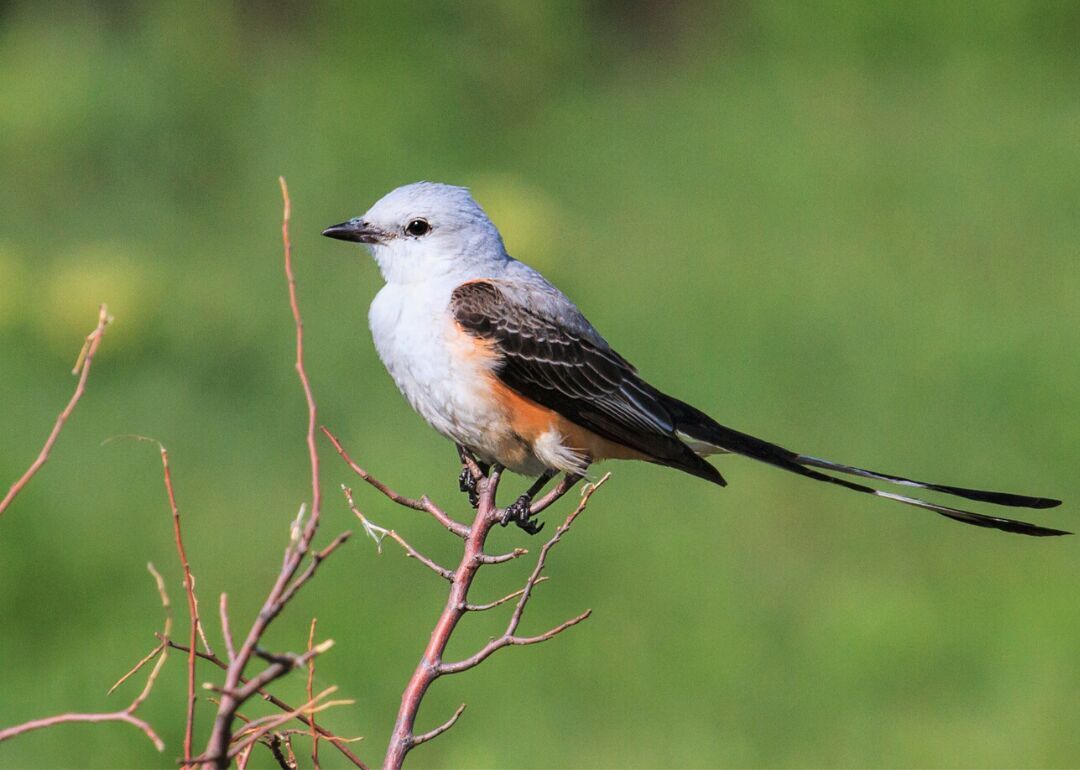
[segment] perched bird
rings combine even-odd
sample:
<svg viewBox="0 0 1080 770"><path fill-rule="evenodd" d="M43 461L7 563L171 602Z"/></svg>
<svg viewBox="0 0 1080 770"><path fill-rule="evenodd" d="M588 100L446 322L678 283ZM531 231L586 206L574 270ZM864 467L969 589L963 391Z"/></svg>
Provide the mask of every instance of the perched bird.
<svg viewBox="0 0 1080 770"><path fill-rule="evenodd" d="M361 216L323 230L323 236L367 245L386 282L370 306L369 322L377 352L402 394L433 428L484 463L496 463L512 471L539 478L507 511L506 517L531 533L540 529L530 518L530 500L558 472L581 477L592 463L611 458L642 460L668 466L724 486L725 480L704 456L734 452L809 478L927 509L964 523L1041 537L1069 533L1010 519L963 510L882 490L821 471L930 490L980 502L1040 509L1060 505L1058 500L933 484L814 458L721 425L703 412L653 387L611 346L563 293L534 269L508 255L500 233L466 188L420 181L391 191Z"/></svg>

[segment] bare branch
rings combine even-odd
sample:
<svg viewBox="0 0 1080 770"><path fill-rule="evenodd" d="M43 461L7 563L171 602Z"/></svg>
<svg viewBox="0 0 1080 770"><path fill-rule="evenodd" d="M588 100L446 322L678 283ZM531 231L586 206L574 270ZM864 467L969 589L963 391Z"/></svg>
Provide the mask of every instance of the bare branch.
<svg viewBox="0 0 1080 770"><path fill-rule="evenodd" d="M307 715L310 720L310 733L312 741L312 758L314 770L320 770L318 751L319 734L316 725L313 711L308 711ZM313 683L315 671L315 662L313 654L309 659L306 690L309 703L314 700L313 689ZM313 617L310 625L307 649L309 656L313 651L317 619Z"/></svg>
<svg viewBox="0 0 1080 770"><path fill-rule="evenodd" d="M490 530L503 520L505 512L494 504L503 468L496 464L486 476L474 477L477 509L473 522L467 529L464 551L457 568L450 575L451 586L449 597L421 659L405 689L384 762L385 768L400 768L408 752L418 744L436 737L452 727L460 715L461 709L448 721L436 729L417 737L413 731L420 704L428 688L438 676L465 670L479 664L497 650L506 646L535 644L552 638L589 617L588 610L541 634L534 636L520 636L516 631L533 588L543 579L541 575L549 552L584 509L595 490L607 479L586 488L580 502L541 550L535 566L524 587L494 602L484 605L473 605L468 602L468 592L478 569L485 564L499 564L519 557L526 552L520 548L503 555L488 555L483 550ZM490 609L514 598L518 600L505 632L471 657L449 664L442 662L452 632L466 612ZM537 504L540 511L565 495L578 479L568 476L556 489ZM479 473L480 467L465 449L458 447L468 473ZM370 532L370 523L356 510ZM347 458L345 451L338 445L339 453ZM390 531L377 528L385 535L392 535Z"/></svg>
<svg viewBox="0 0 1080 770"><path fill-rule="evenodd" d="M329 687L310 701L305 703L297 709L283 714L264 717L250 721L236 735L234 739L235 745L228 749L226 760L241 754L250 745L258 741L292 719L296 718L303 712L314 714L338 706L355 704L354 700L336 700L323 702L326 697L336 692L337 687ZM217 761L221 758L204 755L195 759L199 762Z"/></svg>
<svg viewBox="0 0 1080 770"><path fill-rule="evenodd" d="M468 604L464 607L466 611L478 612L492 609L522 595L525 589L524 587L492 602L481 604ZM535 581L534 585L544 582L550 578L543 576Z"/></svg>
<svg viewBox="0 0 1080 770"><path fill-rule="evenodd" d="M227 608L227 595L224 591L220 596L219 603L219 613L223 636L225 641L228 659L230 663L235 659L236 655ZM213 655L212 651L207 650L208 654Z"/></svg>
<svg viewBox="0 0 1080 770"><path fill-rule="evenodd" d="M416 499L406 497L396 492L370 474L356 463L349 455L343 447L339 439L324 426L320 428L342 458L357 475L391 501L408 508L429 513L441 524L452 533L464 539L469 536L469 527L455 520L426 496Z"/></svg>
<svg viewBox="0 0 1080 770"><path fill-rule="evenodd" d="M303 585L311 579L318 568L325 559L340 546L351 537L351 531L344 531L338 535L323 549L314 553L310 562L306 569L297 577L295 581L286 588L281 597L280 602L283 605L287 603Z"/></svg>
<svg viewBox="0 0 1080 770"><path fill-rule="evenodd" d="M206 634L205 627L199 612L199 605L196 588L196 580L193 573L191 576L191 594L194 601L196 626L205 651L209 653L213 653Z"/></svg>
<svg viewBox="0 0 1080 770"><path fill-rule="evenodd" d="M98 325L87 337L78 357L72 373L80 375L73 395L57 418L51 431L37 457L20 478L13 484L0 502L0 516L48 459L62 429L84 393L92 362L102 339L106 326L113 320L108 314L106 305L102 304L99 309Z"/></svg>
<svg viewBox="0 0 1080 770"><path fill-rule="evenodd" d="M241 702L245 701L258 691L295 668L303 668L310 659L329 650L334 644L333 640L326 640L310 650L300 655L291 654L276 656L275 662L269 664L264 670L237 689L233 691L235 698ZM225 694L229 696L230 692L226 689Z"/></svg>
<svg viewBox="0 0 1080 770"><path fill-rule="evenodd" d="M591 610L587 610L579 615L539 635L527 637L506 634L491 641L475 654L465 659L452 663L441 664L438 668L439 674L454 674L470 669L480 664L496 651L504 647L516 645L530 645L546 641L588 618L591 614Z"/></svg>
<svg viewBox="0 0 1080 770"><path fill-rule="evenodd" d="M526 605L545 565L548 554L555 545L570 528L579 515L585 510L591 497L610 477L610 473L606 473L597 483L587 485L583 490L579 503L570 513L562 524L555 531L552 536L542 547L533 571L526 583L522 594L511 617L507 630L508 636L515 632L520 621ZM589 616L587 611L580 619Z"/></svg>
<svg viewBox="0 0 1080 770"><path fill-rule="evenodd" d="M549 507L560 499L572 489L582 477L576 474L566 474L557 486L539 499L533 502L530 507L530 516L535 516Z"/></svg>
<svg viewBox="0 0 1080 770"><path fill-rule="evenodd" d="M149 724L125 710L111 713L69 713L47 718L35 720L10 728L0 731L0 742L35 730L54 726L59 724L75 722L84 722L95 723L111 721L126 722L140 729L153 743L159 752L164 750L164 744Z"/></svg>
<svg viewBox="0 0 1080 770"><path fill-rule="evenodd" d="M192 651L188 653L187 668L187 700L183 750L183 756L186 763L192 755L195 704L196 700L195 687L195 647L196 637L200 624L194 589L194 581L182 539L180 517L172 482L167 450L161 442L157 442L163 467L164 483L172 516L175 543L184 575L184 585L188 603L190 627L189 638L189 646Z"/></svg>
<svg viewBox="0 0 1080 770"><path fill-rule="evenodd" d="M321 510L321 490L319 476L319 461L315 434L317 422L316 404L304 363L303 323L298 302L296 282L292 264L292 248L289 230L291 215L291 203L284 177L279 177L283 203L282 232L284 263L290 306L295 326L296 352L295 368L307 403L307 428L305 438L309 457L312 496L309 516L286 550L283 566L250 630L227 668L221 701L210 737L202 756L209 757L220 770L229 767L228 751L232 736L232 725L236 711L244 700L237 696L249 697L263 684L284 673L287 668L275 673L273 664L241 688L243 673L264 633L286 604L314 573L318 563L343 542L347 535L340 536L321 552L317 553L306 571L297 578L297 572L310 549L319 525Z"/></svg>
<svg viewBox="0 0 1080 770"><path fill-rule="evenodd" d="M498 555L478 554L477 559L483 564L501 564L518 558L529 553L527 549L521 548L516 548L512 551L504 554Z"/></svg>
<svg viewBox="0 0 1080 770"><path fill-rule="evenodd" d="M413 738L412 743L414 747L437 737L454 726L466 708L466 704L462 703L448 720L441 725L428 732Z"/></svg>
<svg viewBox="0 0 1080 770"><path fill-rule="evenodd" d="M111 721L125 722L138 728L151 740L159 752L164 750L164 743L147 722L135 716L135 711L139 708L149 695L167 658L168 646L167 640L171 627L170 603L163 579L151 562L147 564L148 569L155 580L166 616L161 643L148 655L142 659L109 690L109 694L156 656L157 660L146 680L144 687L127 708L121 711L102 713L70 713L34 720L0 731L0 742L36 730L72 722L97 723Z"/></svg>
<svg viewBox="0 0 1080 770"><path fill-rule="evenodd" d="M363 737L343 738L321 726L316 725L315 728L322 737L334 745L355 766L363 769L367 766L343 744L360 741ZM258 693L262 698L282 711L290 712L297 711L276 696L264 689L259 689ZM221 669L227 671L230 665L214 655L197 652L197 657L211 663ZM311 726L312 721L300 712L294 717L306 726ZM169 641L168 646L183 652L189 651L186 646ZM245 684L250 680L240 679L241 683Z"/></svg>
<svg viewBox="0 0 1080 770"><path fill-rule="evenodd" d="M361 521L365 529L380 545L382 537L389 537L400 545L404 550L407 557L415 559L443 578L452 582L454 578L454 573L418 551L394 530L388 530L373 523L362 513L356 505L352 495L352 490L343 484L342 489L350 509Z"/></svg>
<svg viewBox="0 0 1080 770"><path fill-rule="evenodd" d="M117 689L127 680L135 674L147 663L155 658L164 646L164 643L159 643L131 669L126 673L107 691L106 695L111 695Z"/></svg>

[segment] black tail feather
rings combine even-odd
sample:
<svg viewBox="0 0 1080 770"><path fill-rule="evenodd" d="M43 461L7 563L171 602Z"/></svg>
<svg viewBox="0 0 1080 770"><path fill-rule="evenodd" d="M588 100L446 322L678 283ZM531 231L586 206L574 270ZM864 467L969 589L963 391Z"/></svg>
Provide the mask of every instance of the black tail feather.
<svg viewBox="0 0 1080 770"><path fill-rule="evenodd" d="M1041 497L1032 497L1014 494L970 489L919 481L833 462L805 455L797 455L797 461L804 465L821 468L851 475L883 481L902 485L928 489L967 499L1006 506L1042 509L1055 507L1061 504L1060 500Z"/></svg>
<svg viewBox="0 0 1080 770"><path fill-rule="evenodd" d="M678 431L724 450L749 457L815 480L838 485L851 490L881 497L931 511L963 523L1033 536L1058 536L1072 533L1011 519L971 512L870 487L811 469L815 467L901 485L928 489L972 500L1008 506L1042 509L1058 506L1061 501L1042 497L1032 497L927 483L844 465L796 453L782 447L721 425L693 407L671 398L666 404L676 418Z"/></svg>

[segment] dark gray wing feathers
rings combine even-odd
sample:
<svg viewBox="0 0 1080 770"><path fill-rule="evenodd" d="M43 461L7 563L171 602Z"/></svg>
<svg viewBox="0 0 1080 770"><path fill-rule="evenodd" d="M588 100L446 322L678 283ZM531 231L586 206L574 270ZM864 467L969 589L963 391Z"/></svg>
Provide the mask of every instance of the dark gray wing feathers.
<svg viewBox="0 0 1080 770"><path fill-rule="evenodd" d="M664 396L640 379L634 367L610 348L581 316L567 323L554 320L551 313L510 298L517 289L493 280L467 282L453 290L450 309L457 323L468 333L495 343L503 358L496 372L501 380L518 393L609 440L637 450L655 462L675 467L723 485L720 473L676 438L673 419L664 406ZM562 298L539 295L536 303L554 300L564 309L572 304Z"/></svg>

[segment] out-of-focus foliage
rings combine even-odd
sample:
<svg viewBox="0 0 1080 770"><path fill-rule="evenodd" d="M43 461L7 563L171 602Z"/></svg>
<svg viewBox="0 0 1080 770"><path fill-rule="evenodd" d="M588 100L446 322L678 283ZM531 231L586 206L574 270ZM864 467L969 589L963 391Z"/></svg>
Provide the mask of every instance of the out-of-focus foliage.
<svg viewBox="0 0 1080 770"><path fill-rule="evenodd" d="M290 519L307 493L303 400L292 369L292 331L280 263L278 173L293 192L295 249L311 376L324 420L372 470L408 493L427 492L460 509L453 450L410 412L375 359L364 316L380 277L360 250L318 237L322 227L360 213L390 187L423 178L469 185L502 229L511 252L546 272L651 380L732 425L812 453L933 480L1065 497L1067 506L1038 520L1078 528L1080 408L1080 11L1074 2L665 3L639 2L10 3L0 6L0 478L5 488L29 463L74 383L66 373L103 300L115 315L86 395L48 465L0 522L0 725L63 711L120 708L130 695L103 692L151 644L161 615L144 563L157 563L183 606L158 460L151 445L102 439L137 432L169 446L192 565L207 615L227 589L236 624L245 628L274 577ZM471 706L453 732L413 753L414 766L1074 766L1080 756L1080 558L1076 539L1034 540L979 530L726 457L727 490L657 467L623 465L555 555L527 622L533 629L593 606L593 619L546 646L505 651L470 674L437 682L420 716L426 730L464 700ZM443 600L445 586L395 552L355 537L276 624L268 644L301 649L311 614L338 644L319 664L318 684L337 683L358 705L325 716L338 733L366 735L360 754L380 758L402 688ZM3 767L170 766L180 751L183 675L177 659L144 709L169 744L163 757L127 725L69 726L0 746ZM369 516L448 560L454 544L432 523L363 493ZM354 525L335 489L350 476L324 447L327 534ZM468 619L453 650L465 654L504 623L496 614ZM493 569L478 589L493 598L523 579L525 564ZM499 544L525 544L522 532L505 531ZM299 702L299 677L281 689Z"/></svg>

